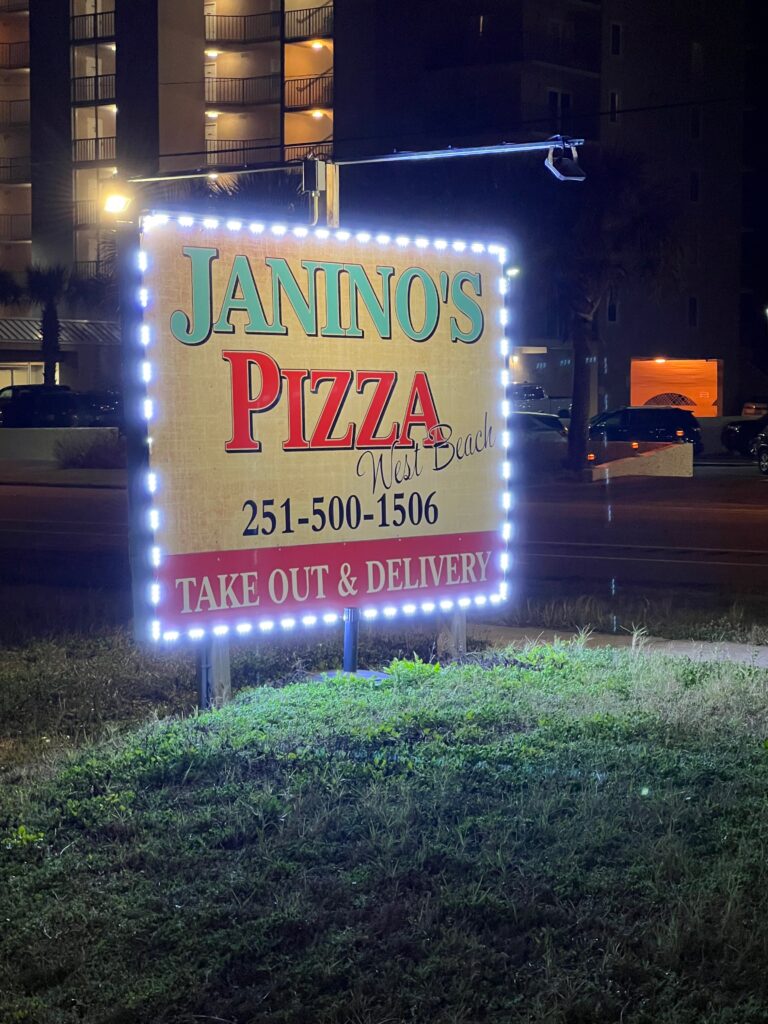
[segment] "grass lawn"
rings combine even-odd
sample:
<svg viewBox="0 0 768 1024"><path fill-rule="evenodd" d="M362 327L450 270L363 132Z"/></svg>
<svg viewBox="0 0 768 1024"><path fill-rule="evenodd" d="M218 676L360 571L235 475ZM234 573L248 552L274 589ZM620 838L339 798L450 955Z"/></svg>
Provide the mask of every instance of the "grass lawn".
<svg viewBox="0 0 768 1024"><path fill-rule="evenodd" d="M111 693L124 689L104 676L105 708L82 729L78 749L45 756L36 729L70 736L85 708L68 705L63 683L46 689L50 708L25 734L20 688L5 699L11 759L0 784L0 1022L34 1024L401 1024L764 1024L768 1019L768 674L741 665L711 665L575 646L479 655L476 663L444 668L400 660L384 682L344 679L245 689L223 712L155 721L105 737ZM126 649L122 662L71 651L70 677L136 673L168 710L192 682L186 662L154 667ZM51 718L63 690L63 719ZM139 712L120 703L123 722Z"/></svg>

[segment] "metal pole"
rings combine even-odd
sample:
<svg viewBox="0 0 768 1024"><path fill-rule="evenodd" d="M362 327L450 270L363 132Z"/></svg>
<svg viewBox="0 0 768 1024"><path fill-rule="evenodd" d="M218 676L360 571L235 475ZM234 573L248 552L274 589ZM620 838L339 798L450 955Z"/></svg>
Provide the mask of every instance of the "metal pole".
<svg viewBox="0 0 768 1024"><path fill-rule="evenodd" d="M212 644L211 639L207 638L202 641L198 656L198 670L199 690L198 707L202 710L209 710L211 706L211 702L212 682L211 678L212 672Z"/></svg>
<svg viewBox="0 0 768 1024"><path fill-rule="evenodd" d="M343 668L344 673L356 673L358 669L358 645L359 623L359 609L350 607L344 609Z"/></svg>
<svg viewBox="0 0 768 1024"><path fill-rule="evenodd" d="M448 148L440 150L418 151L402 151L377 156L345 159L338 159L334 161L337 167L381 163L425 161L479 156L508 155L514 153L547 152L551 149L563 150L583 146L585 140L580 138L572 139L566 136L555 136L547 140L518 143L506 143L485 146Z"/></svg>

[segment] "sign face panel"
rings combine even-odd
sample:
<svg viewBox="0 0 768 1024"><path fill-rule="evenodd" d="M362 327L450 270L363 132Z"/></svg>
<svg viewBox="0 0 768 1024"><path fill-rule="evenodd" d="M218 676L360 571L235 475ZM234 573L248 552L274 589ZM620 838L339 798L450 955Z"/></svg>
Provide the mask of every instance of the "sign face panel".
<svg viewBox="0 0 768 1024"><path fill-rule="evenodd" d="M505 597L509 508L505 387L507 354L502 246L218 220L206 217L153 214L144 218L139 259L143 273L139 343L149 455L147 517L152 529L152 579L147 587L152 637L165 639L336 621L345 607L358 607L367 619L496 602Z"/></svg>

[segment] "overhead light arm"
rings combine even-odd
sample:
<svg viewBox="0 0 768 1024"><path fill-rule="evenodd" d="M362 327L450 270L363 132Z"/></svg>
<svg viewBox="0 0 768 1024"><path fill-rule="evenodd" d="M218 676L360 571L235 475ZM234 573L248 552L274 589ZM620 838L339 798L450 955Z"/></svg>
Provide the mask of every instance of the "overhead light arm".
<svg viewBox="0 0 768 1024"><path fill-rule="evenodd" d="M562 151L570 148L575 160L576 148L583 145L585 140L558 135L547 140L518 143L504 143L486 146L448 148L428 151L407 151L378 156L335 160L336 166L347 166L368 164L433 160L464 157L499 155L527 152L545 152L550 153L555 150Z"/></svg>

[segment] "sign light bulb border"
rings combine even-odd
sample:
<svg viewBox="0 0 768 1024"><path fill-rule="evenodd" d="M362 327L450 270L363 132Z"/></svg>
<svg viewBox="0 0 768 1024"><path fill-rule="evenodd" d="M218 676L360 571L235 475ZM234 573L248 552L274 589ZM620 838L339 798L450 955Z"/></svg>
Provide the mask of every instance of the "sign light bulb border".
<svg viewBox="0 0 768 1024"><path fill-rule="evenodd" d="M510 517L514 503L511 488L515 468L510 458L510 405L507 395L508 376L507 361L510 352L507 272L508 254L507 245L402 234L389 234L339 228L311 227L188 213L169 213L150 211L140 217L140 239L149 232L172 224L182 230L197 226L209 231L224 227L230 232L251 235L269 234L277 240L284 237L336 242L340 246L352 238L364 245L375 239L377 245L404 251L409 249L463 252L496 256L500 267L497 286L505 304L500 311L497 342L500 415L505 425L500 439L504 449L498 502L499 524L503 547L498 556L502 578L497 590L490 593L444 597L436 595L432 599L394 604L389 594L381 606L364 604L360 609L364 621L411 619L420 612L426 615L458 609L497 607L509 597L509 577L512 561L509 544L514 532ZM215 622L209 630L197 625L185 630L164 627L156 609L162 604L162 585L157 573L164 555L155 537L162 523L162 478L151 462L151 423L159 405L157 369L152 360L152 349L156 339L142 317L152 304L152 266L140 242L134 258L140 279L135 298L138 326L132 341L130 358L141 392L137 419L143 423L143 441L147 450L149 469L144 469L142 493L145 506L137 510L139 522L148 526L149 539L142 556L148 579L144 603L149 623L149 638L156 643L173 644L185 638L197 643L208 635L246 637L253 633L269 634L277 627L284 633L298 627L335 626L343 618L337 610L324 612L316 603L311 614L278 616L248 616L233 626Z"/></svg>

